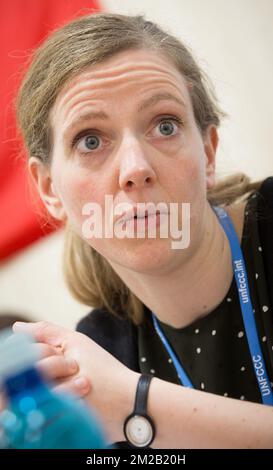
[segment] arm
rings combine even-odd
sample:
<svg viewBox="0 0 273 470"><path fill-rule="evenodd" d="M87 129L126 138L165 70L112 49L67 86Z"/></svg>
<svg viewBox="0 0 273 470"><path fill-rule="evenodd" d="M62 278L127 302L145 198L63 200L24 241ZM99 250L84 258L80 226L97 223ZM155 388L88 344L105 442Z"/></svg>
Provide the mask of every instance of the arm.
<svg viewBox="0 0 273 470"><path fill-rule="evenodd" d="M157 429L156 437L152 445L153 448L254 448L273 448L273 407L219 396L211 393L189 389L155 378L151 381L148 399L148 411L155 422Z"/></svg>
<svg viewBox="0 0 273 470"><path fill-rule="evenodd" d="M273 448L273 407L227 398L201 391L186 388L153 377L151 382L148 398L148 412L154 420L157 431L152 447L157 448ZM65 372L64 366L61 367L63 380L62 389L75 392L85 397L87 403L98 412L110 443L124 440L123 429L124 420L133 410L137 384L140 374L129 369L91 339L82 334L45 322L38 323L15 324L14 331L25 331L33 335L37 341L56 347L62 345L64 356L76 359L79 369L77 376L88 379L89 387L75 389L75 376L69 378L71 371ZM53 361L61 361L57 355L56 358L51 358L50 364L44 360L44 371L54 379L54 368Z"/></svg>

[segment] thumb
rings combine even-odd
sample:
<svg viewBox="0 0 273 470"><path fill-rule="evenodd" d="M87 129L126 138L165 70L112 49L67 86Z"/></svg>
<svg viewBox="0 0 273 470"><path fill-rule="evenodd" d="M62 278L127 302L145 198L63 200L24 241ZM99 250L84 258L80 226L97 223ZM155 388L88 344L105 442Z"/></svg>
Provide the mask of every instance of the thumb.
<svg viewBox="0 0 273 470"><path fill-rule="evenodd" d="M64 348L64 344L65 336L70 332L63 327L44 321L34 323L32 322L27 323L21 322L17 322L13 325L13 329L14 333L23 333L30 334L36 341L49 344L55 346L63 346Z"/></svg>

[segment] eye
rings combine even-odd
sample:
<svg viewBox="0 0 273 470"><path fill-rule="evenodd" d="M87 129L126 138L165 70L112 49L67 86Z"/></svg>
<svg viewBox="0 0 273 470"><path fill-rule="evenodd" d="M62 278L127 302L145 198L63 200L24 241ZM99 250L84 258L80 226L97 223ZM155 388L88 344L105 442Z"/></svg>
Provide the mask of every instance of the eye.
<svg viewBox="0 0 273 470"><path fill-rule="evenodd" d="M164 135L170 135L174 132L175 128L174 124L170 121L162 121L159 126L160 132Z"/></svg>
<svg viewBox="0 0 273 470"><path fill-rule="evenodd" d="M168 137L176 135L178 131L179 125L180 124L181 126L182 122L179 118L165 118L160 120L156 127L156 134L159 135Z"/></svg>
<svg viewBox="0 0 273 470"><path fill-rule="evenodd" d="M91 152L96 150L100 147L101 143L101 138L96 135L89 134L87 135L80 135L75 138L72 144L79 152L84 154L85 153Z"/></svg>

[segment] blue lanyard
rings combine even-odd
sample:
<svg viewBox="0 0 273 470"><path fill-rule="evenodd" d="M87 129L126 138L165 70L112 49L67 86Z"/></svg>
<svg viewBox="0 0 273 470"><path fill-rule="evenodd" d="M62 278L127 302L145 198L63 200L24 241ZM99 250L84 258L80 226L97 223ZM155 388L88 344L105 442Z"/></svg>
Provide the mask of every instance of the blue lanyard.
<svg viewBox="0 0 273 470"><path fill-rule="evenodd" d="M235 276L240 303L243 320L252 361L263 404L273 405L273 394L266 369L263 355L258 336L250 294L245 264L239 241L231 220L225 210L219 207L213 207L214 210L224 230L229 241L232 255L233 268ZM158 320L152 311L152 316L155 329L158 335L171 358L178 375L181 384L190 388L194 388L193 384L182 366L173 350L159 325Z"/></svg>

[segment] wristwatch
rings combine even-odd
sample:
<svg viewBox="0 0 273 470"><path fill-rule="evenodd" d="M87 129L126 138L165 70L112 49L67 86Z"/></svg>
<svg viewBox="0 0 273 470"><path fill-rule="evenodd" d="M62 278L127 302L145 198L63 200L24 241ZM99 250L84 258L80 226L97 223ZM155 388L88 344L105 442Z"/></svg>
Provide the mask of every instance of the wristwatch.
<svg viewBox="0 0 273 470"><path fill-rule="evenodd" d="M147 447L153 442L155 435L155 427L154 423L152 419L147 413L147 402L149 386L153 376L146 374L142 374L139 379L137 387L134 408L133 412L127 417L124 423L124 434L128 442L133 446L138 448L142 448Z"/></svg>

